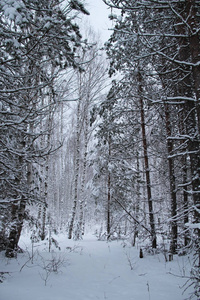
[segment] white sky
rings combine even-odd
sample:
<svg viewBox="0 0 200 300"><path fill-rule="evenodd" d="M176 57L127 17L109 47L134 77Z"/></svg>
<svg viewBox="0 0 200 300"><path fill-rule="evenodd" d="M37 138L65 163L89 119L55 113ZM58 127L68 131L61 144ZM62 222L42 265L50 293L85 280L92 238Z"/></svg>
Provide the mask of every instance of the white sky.
<svg viewBox="0 0 200 300"><path fill-rule="evenodd" d="M102 1L104 0L86 0L85 2L86 4L85 5L86 9L90 12L90 16L87 17L88 19L95 31L99 32L101 36L102 42L106 42L109 39L110 35L112 32L113 31L109 30L112 26L112 22L108 19L108 15L110 14L110 10L107 5Z"/></svg>

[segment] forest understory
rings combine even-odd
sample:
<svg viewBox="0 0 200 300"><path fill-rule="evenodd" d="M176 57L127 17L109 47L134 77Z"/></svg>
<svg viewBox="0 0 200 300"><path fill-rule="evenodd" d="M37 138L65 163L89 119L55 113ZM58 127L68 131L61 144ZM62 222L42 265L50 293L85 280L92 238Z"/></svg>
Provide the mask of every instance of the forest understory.
<svg viewBox="0 0 200 300"><path fill-rule="evenodd" d="M100 239L96 236L98 229L95 235L91 230L91 233L87 233L83 240L76 241L67 239L66 234L53 235L53 239L58 243L52 244L49 250L49 240L41 241L34 243L30 240L30 235L26 233L22 234L19 245L23 252L19 253L16 259L7 259L1 252L1 260L0 267L1 271L0 300L24 300L28 298L30 300L73 300L99 299L120 300L124 299L129 300L137 299L144 300L150 299L155 300L178 300L189 299L193 291L193 287L190 287L191 281L189 280L192 261L192 255L181 256L175 255L173 261L166 262L166 253L160 249L152 253L145 243L137 241L136 245L134 248L128 240L120 239L108 242ZM141 248L143 251L143 258L139 257Z"/></svg>

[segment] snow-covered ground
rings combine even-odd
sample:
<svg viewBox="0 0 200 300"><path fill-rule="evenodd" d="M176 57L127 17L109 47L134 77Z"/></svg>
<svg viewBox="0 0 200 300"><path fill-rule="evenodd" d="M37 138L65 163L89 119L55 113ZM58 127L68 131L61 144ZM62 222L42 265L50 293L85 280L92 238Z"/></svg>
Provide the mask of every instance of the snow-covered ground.
<svg viewBox="0 0 200 300"><path fill-rule="evenodd" d="M186 278L191 268L190 259L186 256L175 256L173 261L165 263L164 254L154 254L156 255L145 254L143 259L139 259L139 249L126 244L122 241L114 241L110 242L102 241L98 241L94 235L89 234L81 241L68 240L64 235L57 237L61 249L59 250L52 246L52 252L48 253L48 242L39 245L33 249L34 253L33 259L31 259L32 252L30 239L23 237L20 242L20 247L27 250L24 253L18 254L17 259L7 259L1 252L0 272L10 272L4 275L3 283L0 284L0 300L93 300L98 299L102 300L106 299L111 300L181 300L189 298L192 287L183 294Z"/></svg>

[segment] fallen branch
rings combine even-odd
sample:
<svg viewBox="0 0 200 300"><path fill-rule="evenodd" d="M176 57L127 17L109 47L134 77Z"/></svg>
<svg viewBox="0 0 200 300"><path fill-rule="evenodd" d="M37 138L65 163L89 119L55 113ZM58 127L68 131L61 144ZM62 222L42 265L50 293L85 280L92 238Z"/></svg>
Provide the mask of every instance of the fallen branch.
<svg viewBox="0 0 200 300"><path fill-rule="evenodd" d="M152 235L151 231L141 223L133 216L132 215L116 198L113 197L113 198L120 206L135 222L143 228L149 233L151 234L149 235Z"/></svg>

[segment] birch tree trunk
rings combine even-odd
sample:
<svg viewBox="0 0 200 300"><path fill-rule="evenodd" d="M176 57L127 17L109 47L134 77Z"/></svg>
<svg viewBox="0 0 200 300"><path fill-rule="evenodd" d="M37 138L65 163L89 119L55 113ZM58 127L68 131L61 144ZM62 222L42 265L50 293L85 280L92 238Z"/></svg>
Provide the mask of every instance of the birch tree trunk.
<svg viewBox="0 0 200 300"><path fill-rule="evenodd" d="M79 240L81 237L84 233L84 210L86 206L84 196L85 187L86 177L87 161L87 157L88 139L88 128L89 124L88 119L88 99L85 106L84 119L85 126L84 135L84 145L83 164L83 169L81 185L80 196L80 202L79 200L80 205L79 222L77 237Z"/></svg>
<svg viewBox="0 0 200 300"><path fill-rule="evenodd" d="M76 135L76 147L75 166L74 191L74 197L73 202L72 213L70 222L69 227L68 238L71 239L72 237L73 230L77 207L78 201L78 188L79 178L80 160L80 111L81 99L78 100L77 108Z"/></svg>
<svg viewBox="0 0 200 300"><path fill-rule="evenodd" d="M62 228L64 224L63 225L64 213L64 187L65 183L64 168L64 157L63 148L62 146L60 150L59 161L59 168L60 166L59 175L59 201L59 214L60 228ZM62 101L59 106L60 111L59 114L60 114L59 119L60 123L59 124L59 129L58 129L61 142L63 142L64 132L64 119L63 121L64 115L64 104Z"/></svg>

